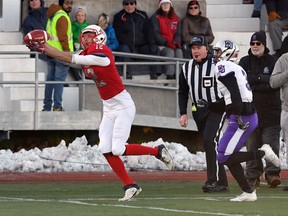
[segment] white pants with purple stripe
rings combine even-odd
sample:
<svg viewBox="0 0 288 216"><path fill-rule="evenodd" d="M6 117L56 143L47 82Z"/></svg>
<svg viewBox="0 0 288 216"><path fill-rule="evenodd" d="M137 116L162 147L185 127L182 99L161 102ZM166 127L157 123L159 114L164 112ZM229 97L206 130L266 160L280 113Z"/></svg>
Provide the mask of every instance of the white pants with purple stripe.
<svg viewBox="0 0 288 216"><path fill-rule="evenodd" d="M219 141L217 158L220 164L223 164L228 159L231 154L235 152L239 152L242 148L244 146L245 142L253 131L255 130L258 125L258 119L257 112L253 114L248 116L241 116L244 123L245 122L249 122L249 127L245 130L239 129L237 121L235 115L230 115L229 118L229 123L220 141Z"/></svg>

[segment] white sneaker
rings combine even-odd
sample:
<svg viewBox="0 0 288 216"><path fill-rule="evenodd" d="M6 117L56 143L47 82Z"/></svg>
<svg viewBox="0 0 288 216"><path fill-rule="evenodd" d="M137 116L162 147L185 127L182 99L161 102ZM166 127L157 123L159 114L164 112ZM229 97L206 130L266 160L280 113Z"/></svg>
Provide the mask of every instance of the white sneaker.
<svg viewBox="0 0 288 216"><path fill-rule="evenodd" d="M121 201L129 201L134 197L138 195L142 190L137 184L131 184L133 185L128 185L124 187L125 193L124 197L118 200Z"/></svg>
<svg viewBox="0 0 288 216"><path fill-rule="evenodd" d="M172 158L164 144L158 146L158 154L157 158L159 159L166 164L169 170L173 170L174 166Z"/></svg>
<svg viewBox="0 0 288 216"><path fill-rule="evenodd" d="M230 199L230 201L242 202L243 201L256 201L257 199L256 190L255 190L251 193L243 192L242 194L234 198Z"/></svg>
<svg viewBox="0 0 288 216"><path fill-rule="evenodd" d="M258 150L261 150L265 152L265 154L263 158L268 161L272 163L277 167L280 167L280 161L278 157L273 151L271 147L267 144L263 144L261 148Z"/></svg>

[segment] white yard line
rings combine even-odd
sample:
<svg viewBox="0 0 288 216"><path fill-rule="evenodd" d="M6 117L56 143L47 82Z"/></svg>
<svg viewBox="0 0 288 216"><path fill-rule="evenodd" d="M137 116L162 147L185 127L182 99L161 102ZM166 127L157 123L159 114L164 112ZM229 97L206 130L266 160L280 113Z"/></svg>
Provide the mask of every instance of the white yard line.
<svg viewBox="0 0 288 216"><path fill-rule="evenodd" d="M86 201L115 201L119 199L105 198L97 198L69 199L65 200L61 199L62 200L48 199L33 199L27 198L7 197L0 197L0 202L14 201L33 202L57 202L73 204L80 205L94 206L111 207L121 208L140 209L154 210L159 211L168 212L183 213L187 213L199 215L204 215L227 216L244 216L240 214L231 214L220 212L215 212L187 210L168 208L164 208L148 206L137 206L133 205L133 200L129 202L126 202L122 204L107 204L89 203ZM225 201L229 200L232 196L220 197L215 197L211 196L211 197L204 196L202 197L169 197L139 198L135 198L134 201L146 200L165 200L163 199L172 200L196 200L219 201ZM261 196L260 199L288 199L288 196Z"/></svg>

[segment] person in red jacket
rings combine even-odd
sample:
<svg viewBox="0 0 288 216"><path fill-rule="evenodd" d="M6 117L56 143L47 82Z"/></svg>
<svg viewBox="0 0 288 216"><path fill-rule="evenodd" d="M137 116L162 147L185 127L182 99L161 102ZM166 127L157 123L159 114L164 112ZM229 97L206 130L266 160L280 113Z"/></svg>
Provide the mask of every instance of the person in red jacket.
<svg viewBox="0 0 288 216"><path fill-rule="evenodd" d="M132 123L134 119L136 110L134 103L129 93L126 91L116 67L112 52L105 43L107 38L104 30L100 27L96 25L90 25L83 29L79 37L79 41L83 50L79 55L68 52L59 51L46 43L40 42L38 44L33 40L27 45L30 49L38 51L56 59L81 66L85 76L93 80L95 83L103 103L103 115L101 123L99 127L99 136L100 140L98 149L104 156L113 170L124 184L125 196L118 201L129 201L135 196L139 194L142 190L129 176L121 159L120 156L141 155L149 155L154 156L164 162L171 171L173 168L173 162L169 153L164 144L158 146L154 148L137 144L127 144L126 141L128 140Z"/></svg>
<svg viewBox="0 0 288 216"><path fill-rule="evenodd" d="M172 57L183 58L182 46L181 33L180 18L176 14L172 5L171 0L159 0L159 9L153 14L151 18L151 22L153 27L153 32L156 40L156 44L160 47L160 55L163 56ZM164 67L167 79L175 79L176 74L175 73L176 70L174 65L167 65Z"/></svg>

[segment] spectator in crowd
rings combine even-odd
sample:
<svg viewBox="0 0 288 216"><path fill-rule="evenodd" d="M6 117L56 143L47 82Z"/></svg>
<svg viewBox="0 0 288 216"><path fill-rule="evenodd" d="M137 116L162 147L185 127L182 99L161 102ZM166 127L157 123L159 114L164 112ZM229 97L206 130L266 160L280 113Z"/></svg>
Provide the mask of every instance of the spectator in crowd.
<svg viewBox="0 0 288 216"><path fill-rule="evenodd" d="M106 45L113 51L117 51L119 47L119 43L117 38L116 37L115 31L111 23L110 22L110 18L107 14L103 13L101 13L98 18L98 25L105 31L107 38Z"/></svg>
<svg viewBox="0 0 288 216"><path fill-rule="evenodd" d="M72 11L73 0L59 0L59 5L53 4L49 7L47 14L48 14L47 31L50 35L50 39L46 42L50 45L60 51L74 52L73 45L72 28L71 21L68 14ZM53 111L64 111L62 104L62 98L64 86L63 84L45 84L45 94L43 111L51 111L52 106L53 104ZM51 57L47 57L48 69L48 73L45 81L65 81L69 70L69 66ZM51 99L53 95L53 100Z"/></svg>
<svg viewBox="0 0 288 216"><path fill-rule="evenodd" d="M46 29L47 19L47 8L43 6L45 4L44 0L31 0L29 1L28 12L29 13L28 15L24 20L22 24L22 32L24 36L30 32L31 31L36 29L40 29L44 30Z"/></svg>
<svg viewBox="0 0 288 216"><path fill-rule="evenodd" d="M278 58L282 56L282 54L287 53L288 51L288 35L286 35L282 42L281 47L279 51L275 57L279 57ZM285 28L288 29L288 26Z"/></svg>
<svg viewBox="0 0 288 216"><path fill-rule="evenodd" d="M171 0L159 0L159 9L153 14L151 18L151 22L153 27L153 30L157 45L160 46L160 55L170 57L183 58L183 55L181 41L181 33L180 18L176 14L172 5ZM175 65L166 65L164 67L167 79L176 79L176 70Z"/></svg>
<svg viewBox="0 0 288 216"><path fill-rule="evenodd" d="M256 129L258 122L258 118L256 110L253 104L253 97L251 89L247 81L247 76L243 68L235 63L237 59L239 51L238 45L233 41L227 39L218 41L214 47L216 62L216 80L221 93L224 96L225 102L226 117L229 121L228 125L219 143L217 159L218 159L219 163L226 165L242 190L242 194L234 198L230 199L230 201L242 202L243 201L256 201L257 199L256 190L249 185L245 177L243 168L241 164L243 162L251 160L258 160L263 158L268 161L279 167L280 165L280 160L268 144L264 144L259 150L242 152L240 151L245 144L245 142L252 132Z"/></svg>
<svg viewBox="0 0 288 216"><path fill-rule="evenodd" d="M221 96L215 80L215 65L214 60L208 50L208 45L204 36L194 36L191 41L190 47L193 58L182 66L182 69L179 75L179 89L178 93L179 97L178 106L179 104L180 117L179 122L182 127L186 127L188 124L188 119L187 110L188 98L190 97L192 101L192 114L197 126L199 132L203 138L204 148L206 157L207 171L207 180L202 187L203 192L217 192L228 191L228 185L227 178L224 166L219 164L216 158L217 153L216 151L220 133L220 130L223 125L224 101L222 96ZM205 105L209 103L209 107Z"/></svg>
<svg viewBox="0 0 288 216"><path fill-rule="evenodd" d="M281 52L282 36L283 29L288 26L288 5L287 0L265 0L266 7L268 15L269 20L268 27L269 34L272 42L273 48L275 52L275 56L279 58L281 56Z"/></svg>
<svg viewBox="0 0 288 216"><path fill-rule="evenodd" d="M260 18L261 16L261 9L263 2L263 0L254 0L253 12L251 16L251 17Z"/></svg>
<svg viewBox="0 0 288 216"><path fill-rule="evenodd" d="M76 9L75 14L75 19L72 23L73 42L74 46L74 50L77 51L80 49L80 44L78 39L81 33L81 31L89 25L90 25L87 21L86 19L87 15L87 11L84 7L80 7Z"/></svg>
<svg viewBox="0 0 288 216"><path fill-rule="evenodd" d="M198 1L194 0L190 0L187 6L186 15L182 20L182 28L181 32L183 43L184 53L184 57L187 58L191 58L191 53L189 45L191 42L193 37L199 35L204 36L210 48L210 51L212 51L212 47L210 46L212 43L214 39L214 37L209 19L201 15L200 5Z"/></svg>
<svg viewBox="0 0 288 216"><path fill-rule="evenodd" d="M280 88L281 90L282 111L281 112L281 126L283 134L283 138L286 144L286 147L288 144L288 53L285 53L278 59L273 70L272 74L270 78L270 83L271 87L276 89ZM288 186L284 186L283 190L288 191ZM285 148L288 149L287 147Z"/></svg>
<svg viewBox="0 0 288 216"><path fill-rule="evenodd" d="M87 17L87 11L83 6L76 8L74 15L75 19L72 23L72 29L73 39L74 51L79 51L77 50L81 49L79 41L79 39L78 39L81 33L81 31L89 25L90 25L86 19ZM73 79L73 80L78 81L82 79L82 71L80 68L76 68L70 67L69 69L69 73Z"/></svg>
<svg viewBox="0 0 288 216"><path fill-rule="evenodd" d="M246 142L247 151L254 151L261 147L264 144L269 144L276 155L279 156L280 140L280 116L281 110L280 93L280 89L272 89L269 84L269 80L276 62L277 58L269 54L269 50L266 46L266 36L264 31L258 31L251 36L250 43L250 48L248 52L248 55L241 58L239 64L247 73L248 82L252 90L253 96L253 103L256 108L258 115L258 125ZM280 176L280 168L275 166L273 163L266 161L266 167L264 170L261 158L257 160L246 162L246 177L250 185L254 187L260 187L260 177L265 169L265 178L269 187L274 188L281 183Z"/></svg>
<svg viewBox="0 0 288 216"><path fill-rule="evenodd" d="M44 30L46 29L47 19L47 8L43 6L45 4L44 0L31 0L29 1L28 12L29 13L28 15L24 20L22 24L22 29L23 37L31 31L36 29L40 29ZM46 60L46 56L41 54L39 54L39 58L43 60ZM30 56L34 58L34 54Z"/></svg>
<svg viewBox="0 0 288 216"><path fill-rule="evenodd" d="M137 9L137 4L136 0L123 0L123 9L114 15L113 26L116 32L116 36L119 42L119 52L132 53L144 54L153 55L159 55L160 53L158 46L156 44L154 36L152 30L149 25L150 21L148 17L146 12ZM160 74L159 67L156 65L150 65L150 79L154 80L158 78L158 74ZM128 66L128 78L132 79L132 75L129 72L131 71L131 67ZM125 58L120 60L127 62L131 62L131 58Z"/></svg>

